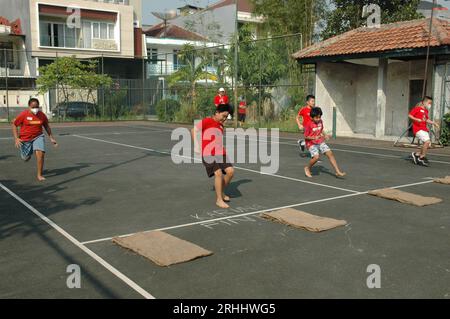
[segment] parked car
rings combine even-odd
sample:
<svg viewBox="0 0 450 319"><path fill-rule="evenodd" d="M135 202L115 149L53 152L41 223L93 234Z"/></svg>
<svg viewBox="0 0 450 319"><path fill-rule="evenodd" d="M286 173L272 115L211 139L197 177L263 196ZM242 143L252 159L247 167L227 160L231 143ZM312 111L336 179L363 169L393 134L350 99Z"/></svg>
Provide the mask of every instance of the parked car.
<svg viewBox="0 0 450 319"><path fill-rule="evenodd" d="M83 118L87 116L92 116L99 115L96 112L97 108L95 104L86 102L77 101L75 102L59 103L52 111L52 116L58 118L77 118L75 119Z"/></svg>

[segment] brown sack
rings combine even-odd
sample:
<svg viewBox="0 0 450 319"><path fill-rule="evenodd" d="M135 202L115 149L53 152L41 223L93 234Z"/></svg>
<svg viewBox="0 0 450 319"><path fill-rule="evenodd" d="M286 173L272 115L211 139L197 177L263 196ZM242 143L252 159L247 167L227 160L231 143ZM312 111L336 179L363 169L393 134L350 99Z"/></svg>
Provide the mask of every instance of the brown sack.
<svg viewBox="0 0 450 319"><path fill-rule="evenodd" d="M150 231L152 232L140 233L126 237L119 237L113 238L113 242L142 256L149 259L160 266L167 266L192 260L202 257L211 255L213 253L196 245L161 231Z"/></svg>
<svg viewBox="0 0 450 319"><path fill-rule="evenodd" d="M443 184L450 185L450 176L447 176L443 178L438 178L434 179L435 184L436 183L440 183Z"/></svg>
<svg viewBox="0 0 450 319"><path fill-rule="evenodd" d="M288 209L284 209L272 212L262 214L262 217L284 224L297 228L305 229L309 231L315 232L319 232L331 229L337 227L346 225L348 223L344 220L338 220L330 218L322 217L314 215L301 211L290 208L286 208Z"/></svg>
<svg viewBox="0 0 450 319"><path fill-rule="evenodd" d="M387 188L383 189L369 191L368 194L391 200L395 200L399 202L417 206L421 207L429 205L436 204L442 202L442 199L434 197L426 197L419 195L411 193L401 191L397 189Z"/></svg>

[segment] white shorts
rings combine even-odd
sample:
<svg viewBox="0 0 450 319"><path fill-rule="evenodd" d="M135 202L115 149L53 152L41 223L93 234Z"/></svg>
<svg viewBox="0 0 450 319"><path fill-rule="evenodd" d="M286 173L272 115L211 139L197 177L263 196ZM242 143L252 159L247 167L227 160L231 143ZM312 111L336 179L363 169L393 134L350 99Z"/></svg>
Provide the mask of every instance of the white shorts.
<svg viewBox="0 0 450 319"><path fill-rule="evenodd" d="M312 157L318 156L319 154L323 154L331 150L327 144L325 143L320 143L322 144L318 144L312 145L309 149L309 151Z"/></svg>
<svg viewBox="0 0 450 319"><path fill-rule="evenodd" d="M416 133L416 137L423 143L430 141L430 137L429 132L423 131L425 130L421 130Z"/></svg>

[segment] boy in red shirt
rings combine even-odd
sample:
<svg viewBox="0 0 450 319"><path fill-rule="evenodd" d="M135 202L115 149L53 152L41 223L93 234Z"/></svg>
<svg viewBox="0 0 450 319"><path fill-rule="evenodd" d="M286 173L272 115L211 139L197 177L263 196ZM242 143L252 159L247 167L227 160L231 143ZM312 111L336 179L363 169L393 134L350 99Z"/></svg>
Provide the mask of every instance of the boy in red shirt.
<svg viewBox="0 0 450 319"><path fill-rule="evenodd" d="M239 104L238 113L238 120L241 126L245 123L246 117L246 110L247 108L245 100L242 98Z"/></svg>
<svg viewBox="0 0 450 319"><path fill-rule="evenodd" d="M43 172L45 152L45 144L43 128L46 130L52 143L57 147L57 143L52 134L51 128L50 128L47 116L39 110L39 100L33 98L28 101L29 108L18 115L12 125L12 129L16 147L20 149L21 157L24 161L29 161L34 151L36 155L37 163L37 179L40 181L44 181ZM20 136L17 131L17 127L20 127Z"/></svg>
<svg viewBox="0 0 450 319"><path fill-rule="evenodd" d="M212 117L205 118L192 129L192 135L194 143L195 152L200 153L199 141L198 140L197 133L201 132L201 152L203 165L205 166L208 177L215 176L216 205L222 208L229 208L229 205L225 203L230 201L229 196L225 195L225 188L229 185L234 174L234 169L228 158L227 159L226 151L223 145L223 126L230 112L230 106L227 104L220 104Z"/></svg>
<svg viewBox="0 0 450 319"><path fill-rule="evenodd" d="M315 107L315 96L313 95L308 95L306 98L306 104L304 107L300 108L297 116L296 119L297 124L300 131L302 132L304 131L304 127L311 121L310 113L311 109ZM303 153L305 150L305 140L301 139L300 139L296 142L298 143ZM302 118L302 122L300 122L300 118Z"/></svg>
<svg viewBox="0 0 450 319"><path fill-rule="evenodd" d="M413 123L413 133L416 138L423 143L420 153L414 152L412 154L413 163L424 166L428 166L428 161L426 157L428 149L431 145L431 141L427 124L431 124L439 128L439 124L430 120L429 117L429 110L432 104L432 97L426 96L421 103L420 103L410 111L409 116Z"/></svg>
<svg viewBox="0 0 450 319"><path fill-rule="evenodd" d="M306 142L306 146L310 153L312 158L308 164L304 169L306 177L312 178L311 169L319 160L320 153L325 154L328 158L336 173L336 177L342 177L346 175L346 173L342 172L339 168L332 152L328 146L324 141L329 139L331 137L323 133L323 123L321 119L322 114L322 110L318 107L313 107L310 112L311 120L304 127L304 133Z"/></svg>

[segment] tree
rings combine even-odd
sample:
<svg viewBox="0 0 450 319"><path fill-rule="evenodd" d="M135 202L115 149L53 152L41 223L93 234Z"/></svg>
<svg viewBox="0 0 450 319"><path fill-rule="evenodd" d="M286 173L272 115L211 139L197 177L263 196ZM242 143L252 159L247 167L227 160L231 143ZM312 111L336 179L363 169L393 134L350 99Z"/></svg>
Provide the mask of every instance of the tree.
<svg viewBox="0 0 450 319"><path fill-rule="evenodd" d="M417 19L424 17L417 11L420 0L331 0L334 10L327 13L326 20L326 27L321 34L322 38L326 39L331 37L365 25L367 20L368 19L362 17L362 12L364 5L371 4L376 4L380 6L381 10L381 23L384 24Z"/></svg>
<svg viewBox="0 0 450 319"><path fill-rule="evenodd" d="M274 85L285 76L288 70L287 56L284 51L285 48L282 41L275 40L271 41L254 41L251 26L247 25L243 25L239 30L239 51L237 67L238 67L238 82L246 89L246 93L258 94L263 100L272 98L271 91L267 86ZM234 73L235 62L233 58L234 52L234 44L229 51L227 60L230 66L228 70L230 75ZM254 87L258 88L256 92L251 92Z"/></svg>
<svg viewBox="0 0 450 319"><path fill-rule="evenodd" d="M204 50L195 50L194 46L189 44L185 44L179 54L179 60L183 66L171 75L168 80L170 87L180 86L188 87L187 97L191 99L191 105L194 112L197 106L197 85L200 80L216 80L217 78L215 75L207 71L207 67L211 60L210 55L206 54Z"/></svg>
<svg viewBox="0 0 450 319"><path fill-rule="evenodd" d="M291 36L277 40L279 43L279 54L284 55L284 63L288 66L286 74L283 78L290 84L299 84L291 87L287 91L292 101L297 101L304 98L304 96L309 89L309 78L314 75L310 73L303 73L296 60L290 57L295 52L312 44L318 38L318 34L317 30L321 28L327 12L328 8L326 0L251 0L255 6L255 14L264 18L264 22L259 31L267 36L277 36L297 34L302 34L295 36Z"/></svg>
<svg viewBox="0 0 450 319"><path fill-rule="evenodd" d="M60 57L50 64L40 67L39 70L40 75L37 80L37 84L39 88L39 93L43 94L52 89L56 89L63 93L63 103L67 108L67 103L70 100L71 92L83 90L87 90L87 94L80 94L80 98L83 102L83 95L86 99L86 103L91 97L95 104L94 91L102 87L107 87L111 85L112 80L109 76L97 74L95 71L97 68L97 61L91 61L87 63L78 60L74 57Z"/></svg>

